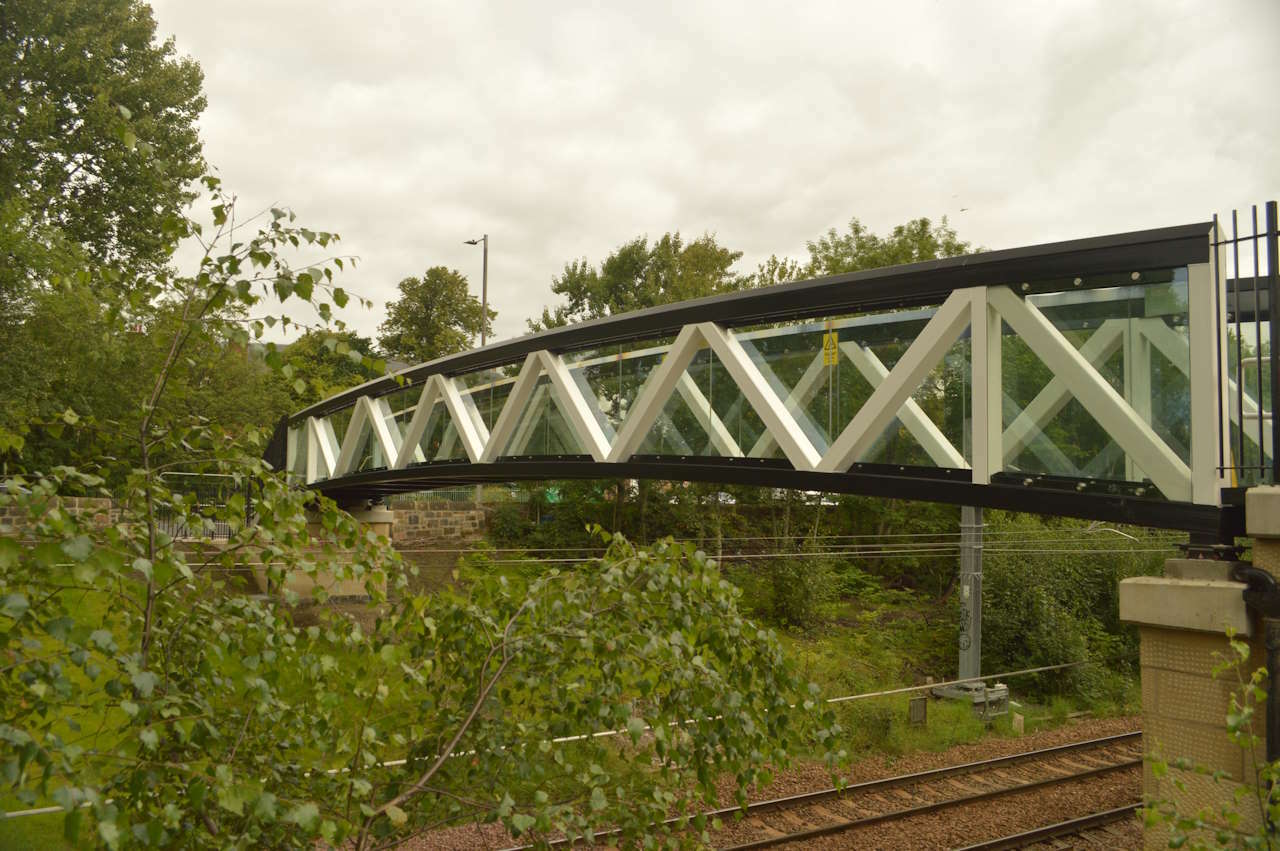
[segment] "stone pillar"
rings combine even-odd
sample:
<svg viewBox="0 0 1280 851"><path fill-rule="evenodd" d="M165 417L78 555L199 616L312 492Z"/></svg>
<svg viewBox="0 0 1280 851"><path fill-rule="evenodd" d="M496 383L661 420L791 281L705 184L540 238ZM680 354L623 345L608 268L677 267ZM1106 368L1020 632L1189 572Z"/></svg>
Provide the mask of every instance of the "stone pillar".
<svg viewBox="0 0 1280 851"><path fill-rule="evenodd" d="M1149 762L1144 771L1144 797L1175 801L1181 814L1193 814L1206 806L1216 812L1220 804L1230 803L1235 789L1244 778L1253 776L1251 757L1229 739L1225 726L1232 690L1238 686L1234 676L1213 677L1213 670L1230 652L1227 629L1253 645L1248 670L1265 663L1265 654L1254 637L1259 633L1243 601L1244 584L1229 580L1230 561L1172 559L1166 562L1164 576L1127 578L1120 583L1120 618L1139 627L1144 752L1167 763L1179 758L1223 772L1224 780L1170 767L1167 776L1157 779ZM1259 824L1258 807L1246 799L1234 806L1242 814L1241 829L1252 831ZM1146 830L1145 848L1167 848L1167 831L1161 828ZM1261 717L1256 721L1259 734L1264 729ZM1186 785L1181 791L1174 785L1175 779Z"/></svg>

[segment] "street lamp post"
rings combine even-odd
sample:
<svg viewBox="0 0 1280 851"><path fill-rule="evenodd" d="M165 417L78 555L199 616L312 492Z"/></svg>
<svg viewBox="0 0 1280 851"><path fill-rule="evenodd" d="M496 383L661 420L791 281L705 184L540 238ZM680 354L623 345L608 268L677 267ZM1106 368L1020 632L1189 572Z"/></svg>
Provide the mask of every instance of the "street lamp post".
<svg viewBox="0 0 1280 851"><path fill-rule="evenodd" d="M482 309L480 329L480 347L484 346L486 342L487 314L487 278L488 256L488 236L486 232L481 238L467 240L463 243L473 246L479 244L483 244L482 287ZM475 488L475 504L478 509L481 505L483 497L483 487L478 484ZM489 391L490 396L489 403L489 412L492 417L492 386Z"/></svg>
<svg viewBox="0 0 1280 851"><path fill-rule="evenodd" d="M483 244L482 285L482 312L480 330L480 344L482 348L486 342L487 312L487 293L488 237L486 232L481 238L466 240L465 244L472 245Z"/></svg>

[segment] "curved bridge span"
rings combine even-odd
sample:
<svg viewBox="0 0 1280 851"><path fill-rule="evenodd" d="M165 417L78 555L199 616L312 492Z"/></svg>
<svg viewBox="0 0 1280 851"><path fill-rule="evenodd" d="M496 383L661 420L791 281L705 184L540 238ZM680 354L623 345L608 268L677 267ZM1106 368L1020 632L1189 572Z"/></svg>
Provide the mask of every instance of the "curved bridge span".
<svg viewBox="0 0 1280 851"><path fill-rule="evenodd" d="M1271 478L1274 425L1248 358L1230 353L1249 324L1258 327L1250 351L1259 352L1270 279L1229 279L1225 245L1212 221L840 275L679 303L546 331L429 362L344 392L286 418L268 450L268 461L344 503L458 484L553 478L645 478L732 483L862 494L1038 512L1186 530L1203 539L1229 541L1242 527L1242 487Z"/></svg>

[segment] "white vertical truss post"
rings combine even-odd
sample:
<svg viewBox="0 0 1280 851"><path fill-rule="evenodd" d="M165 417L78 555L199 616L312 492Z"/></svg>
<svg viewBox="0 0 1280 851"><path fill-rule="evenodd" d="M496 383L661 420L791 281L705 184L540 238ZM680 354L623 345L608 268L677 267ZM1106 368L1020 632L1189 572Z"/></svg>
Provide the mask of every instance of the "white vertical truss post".
<svg viewBox="0 0 1280 851"><path fill-rule="evenodd" d="M1002 321L998 313L987 304L987 287L974 287L972 291L970 327L971 357L971 449L973 484L989 484L992 475L1003 469L1003 402L1001 333Z"/></svg>
<svg viewBox="0 0 1280 851"><path fill-rule="evenodd" d="M1151 344L1138 325L1139 320L1125 320L1124 337L1123 371L1125 395L1126 399L1135 412L1148 424L1152 423L1151 371ZM1130 456L1126 455L1126 478L1131 481L1140 480L1143 476L1141 469Z"/></svg>
<svg viewBox="0 0 1280 851"><path fill-rule="evenodd" d="M1208 262L1188 266L1188 318L1190 351L1191 483L1190 501L1199 504L1216 505L1220 503L1220 478L1218 460L1224 428L1229 436L1229 429L1219 415L1222 388L1218 379L1227 372L1218 358L1216 335L1225 319L1225 292L1216 292L1213 270ZM1224 358L1227 350L1224 344L1221 348ZM1219 304L1223 308L1219 317Z"/></svg>

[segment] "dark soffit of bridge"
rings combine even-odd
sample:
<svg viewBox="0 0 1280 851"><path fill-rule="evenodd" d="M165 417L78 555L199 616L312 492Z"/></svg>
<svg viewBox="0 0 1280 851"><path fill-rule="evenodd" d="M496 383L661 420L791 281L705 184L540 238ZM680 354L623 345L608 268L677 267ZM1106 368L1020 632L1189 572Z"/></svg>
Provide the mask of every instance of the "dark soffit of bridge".
<svg viewBox="0 0 1280 851"><path fill-rule="evenodd" d="M846 474L798 471L771 459L661 458L638 456L624 463L595 462L585 455L550 458L499 459L496 463L436 462L396 470L376 469L309 485L346 506L396 493L475 484L558 479L642 479L760 486L963 505L1179 530L1227 543L1243 533L1243 505L1226 504L1222 507L1176 502L1105 490L1109 483L1124 489L1127 484L1033 477L1032 484L1025 484L1022 476L999 476L989 485L972 484L971 471L860 464ZM1080 484L1096 489L1084 492L1075 487Z"/></svg>
<svg viewBox="0 0 1280 851"><path fill-rule="evenodd" d="M434 374L455 375L517 362L534 350L564 352L673 335L686 325L709 320L729 327L864 311L937 305L953 290L971 286L1019 283L1024 281L1172 267L1208 261L1211 221L974 254L804 280L669 304L544 331L433 360L402 371L397 375L415 384ZM350 405L361 396L378 396L401 387L394 377L383 377L324 400L288 417L291 423L308 416L323 416Z"/></svg>

